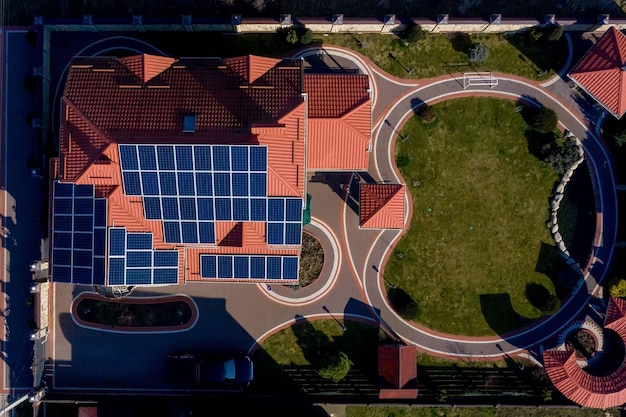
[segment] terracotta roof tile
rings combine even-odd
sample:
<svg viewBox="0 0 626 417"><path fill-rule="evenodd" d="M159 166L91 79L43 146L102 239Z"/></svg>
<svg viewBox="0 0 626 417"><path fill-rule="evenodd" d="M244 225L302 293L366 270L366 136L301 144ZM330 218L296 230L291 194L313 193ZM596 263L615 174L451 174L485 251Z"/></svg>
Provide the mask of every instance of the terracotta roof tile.
<svg viewBox="0 0 626 417"><path fill-rule="evenodd" d="M314 118L337 118L369 100L369 79L367 75L357 74L304 74L304 90L308 95L309 117Z"/></svg>
<svg viewBox="0 0 626 417"><path fill-rule="evenodd" d="M614 115L619 118L626 112L626 36L614 27L610 27L589 51L585 55L570 73L569 77L597 100L601 104Z"/></svg>
<svg viewBox="0 0 626 417"><path fill-rule="evenodd" d="M360 226L363 228L389 228L400 229L404 228L404 208L405 186L400 184L360 184Z"/></svg>
<svg viewBox="0 0 626 417"><path fill-rule="evenodd" d="M417 351L415 346L399 345L380 345L378 351L378 367L380 386L380 398L415 398L417 395L417 368L416 355Z"/></svg>
<svg viewBox="0 0 626 417"><path fill-rule="evenodd" d="M119 58L120 61L139 78L146 82L150 80L162 72L176 62L175 58L161 56L157 56L148 54Z"/></svg>
<svg viewBox="0 0 626 417"><path fill-rule="evenodd" d="M253 83L260 77L280 62L280 59L250 55L238 57L226 58L223 60L225 64L241 77L247 83Z"/></svg>

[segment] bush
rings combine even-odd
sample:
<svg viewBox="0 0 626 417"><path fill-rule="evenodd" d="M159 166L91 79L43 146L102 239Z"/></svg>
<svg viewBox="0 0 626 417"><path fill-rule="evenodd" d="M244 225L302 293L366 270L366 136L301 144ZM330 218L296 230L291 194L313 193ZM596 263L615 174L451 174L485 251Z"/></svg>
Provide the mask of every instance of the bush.
<svg viewBox="0 0 626 417"><path fill-rule="evenodd" d="M615 277L610 280L608 284L609 294L614 297L626 298L626 279Z"/></svg>
<svg viewBox="0 0 626 417"><path fill-rule="evenodd" d="M398 168L402 168L408 166L410 163L410 158L406 155L399 155L396 159L396 165Z"/></svg>
<svg viewBox="0 0 626 417"><path fill-rule="evenodd" d="M325 366L318 370L318 374L323 378L331 380L334 382L338 382L345 378L349 371L352 365L352 363L348 357L344 352L340 351L334 357L328 358L329 360Z"/></svg>
<svg viewBox="0 0 626 417"><path fill-rule="evenodd" d="M555 130L558 122L558 118L555 111L546 107L542 107L536 110L530 119L530 126L535 130L541 133L547 133Z"/></svg>
<svg viewBox="0 0 626 417"><path fill-rule="evenodd" d="M612 139L613 139L615 145L619 148L621 148L625 143L626 145L626 130L622 130L612 135Z"/></svg>
<svg viewBox="0 0 626 417"><path fill-rule="evenodd" d="M472 62L483 62L488 58L489 54L489 48L486 44L480 43L475 43L469 48L468 53L469 60Z"/></svg>
<svg viewBox="0 0 626 417"><path fill-rule="evenodd" d="M298 41L298 36L296 30L293 28L291 28L286 31L286 35L285 39L288 43L292 44L296 44Z"/></svg>
<svg viewBox="0 0 626 417"><path fill-rule="evenodd" d="M418 116L419 116L422 123L426 124L433 123L437 118L437 113L436 109L426 104L424 104L420 110L418 112Z"/></svg>
<svg viewBox="0 0 626 417"><path fill-rule="evenodd" d="M546 40L551 41L557 41L562 37L563 33L563 28L559 23L547 26L544 30L544 36Z"/></svg>
<svg viewBox="0 0 626 417"><path fill-rule="evenodd" d="M313 39L313 33L311 29L305 28L301 35L300 34L299 42L304 45L307 45L311 43Z"/></svg>

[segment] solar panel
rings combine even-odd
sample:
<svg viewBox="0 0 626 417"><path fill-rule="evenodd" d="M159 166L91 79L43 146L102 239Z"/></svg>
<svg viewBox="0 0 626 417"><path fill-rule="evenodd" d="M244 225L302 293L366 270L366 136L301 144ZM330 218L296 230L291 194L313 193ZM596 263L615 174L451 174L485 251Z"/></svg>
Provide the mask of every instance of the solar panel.
<svg viewBox="0 0 626 417"><path fill-rule="evenodd" d="M74 188L74 197L94 197L94 189L93 185L75 185Z"/></svg>
<svg viewBox="0 0 626 417"><path fill-rule="evenodd" d="M72 197L73 195L74 189L74 185L71 183L65 183L55 182L54 187L54 197Z"/></svg>
<svg viewBox="0 0 626 417"><path fill-rule="evenodd" d="M178 222L164 222L163 225L164 225L165 241L168 243L181 243L180 227Z"/></svg>
<svg viewBox="0 0 626 417"><path fill-rule="evenodd" d="M149 195L160 195L158 176L157 172L142 172L141 175L142 192L144 196Z"/></svg>
<svg viewBox="0 0 626 417"><path fill-rule="evenodd" d="M72 231L73 225L73 220L72 216L64 215L55 215L53 218L53 231Z"/></svg>
<svg viewBox="0 0 626 417"><path fill-rule="evenodd" d="M108 281L109 285L123 285L125 280L125 267L124 262L126 261L122 258L109 258L109 268Z"/></svg>
<svg viewBox="0 0 626 417"><path fill-rule="evenodd" d="M232 196L249 196L248 179L248 174L244 173L232 173Z"/></svg>
<svg viewBox="0 0 626 417"><path fill-rule="evenodd" d="M284 223L267 223L267 244L274 245L280 245L284 244Z"/></svg>
<svg viewBox="0 0 626 417"><path fill-rule="evenodd" d="M213 255L200 255L201 267L201 278L217 278L217 256Z"/></svg>
<svg viewBox="0 0 626 417"><path fill-rule="evenodd" d="M281 268L282 266L281 257L275 256L268 256L267 259L267 276L266 274L267 279L281 279Z"/></svg>
<svg viewBox="0 0 626 417"><path fill-rule="evenodd" d="M152 233L127 233L126 236L127 241L126 246L128 250L151 250L152 248L153 240Z"/></svg>
<svg viewBox="0 0 626 417"><path fill-rule="evenodd" d="M54 201L53 206L53 210L55 214L72 214L73 210L72 201L72 199L66 198L55 198Z"/></svg>
<svg viewBox="0 0 626 417"><path fill-rule="evenodd" d="M250 199L251 219L253 221L267 221L266 210L266 199Z"/></svg>
<svg viewBox="0 0 626 417"><path fill-rule="evenodd" d="M196 211L196 200L193 198L179 198L180 208L180 216L182 220L197 220Z"/></svg>
<svg viewBox="0 0 626 417"><path fill-rule="evenodd" d="M155 147L150 145L138 145L139 163L140 169L145 170L156 170L157 168L156 160Z"/></svg>
<svg viewBox="0 0 626 417"><path fill-rule="evenodd" d="M250 196L255 197L267 197L267 175L264 173L250 173Z"/></svg>
<svg viewBox="0 0 626 417"><path fill-rule="evenodd" d="M178 267L178 251L153 251L154 262L153 263L154 267Z"/></svg>
<svg viewBox="0 0 626 417"><path fill-rule="evenodd" d="M198 243L198 224L195 222L181 222L182 236L182 243Z"/></svg>
<svg viewBox="0 0 626 417"><path fill-rule="evenodd" d="M126 268L137 267L151 267L152 263L152 251L129 251L126 256Z"/></svg>
<svg viewBox="0 0 626 417"><path fill-rule="evenodd" d="M178 194L177 187L176 174L173 172L160 172L159 174L161 194L164 195L174 196Z"/></svg>
<svg viewBox="0 0 626 417"><path fill-rule="evenodd" d="M299 270L298 261L298 257L295 256L291 257L284 256L282 260L283 262L283 269L282 267L283 274L282 278L285 280L294 280L298 279L298 268Z"/></svg>
<svg viewBox="0 0 626 417"><path fill-rule="evenodd" d="M189 171L193 170L193 165L194 159L192 150L192 146L175 146L176 162L176 167L178 171L185 170Z"/></svg>
<svg viewBox="0 0 626 417"><path fill-rule="evenodd" d="M212 169L211 158L211 147L207 146L194 146L194 151L195 171L208 171Z"/></svg>
<svg viewBox="0 0 626 417"><path fill-rule="evenodd" d="M72 253L72 265L74 266L89 267L89 269L92 265L93 256L92 251L84 250L74 250Z"/></svg>
<svg viewBox="0 0 626 417"><path fill-rule="evenodd" d="M270 198L268 201L268 207L267 211L268 221L276 221L280 222L284 221L284 217L285 215L284 211L285 199Z"/></svg>
<svg viewBox="0 0 626 417"><path fill-rule="evenodd" d="M69 283L72 281L71 272L71 267L67 266L53 266L52 271L52 277L55 282L62 282Z"/></svg>
<svg viewBox="0 0 626 417"><path fill-rule="evenodd" d="M68 249L72 247L72 235L71 233L63 232L54 232L53 235L53 247L56 248L68 248Z"/></svg>
<svg viewBox="0 0 626 417"><path fill-rule="evenodd" d="M92 233L73 233L73 247L76 249L85 249L89 250L92 249L92 243L93 237Z"/></svg>
<svg viewBox="0 0 626 417"><path fill-rule="evenodd" d="M215 219L224 221L231 220L232 216L231 209L231 199L227 198L215 198Z"/></svg>
<svg viewBox="0 0 626 417"><path fill-rule="evenodd" d="M212 173L196 173L196 196L212 196L213 194L212 177Z"/></svg>
<svg viewBox="0 0 626 417"><path fill-rule="evenodd" d="M232 267L233 257L224 255L225 256L218 256L218 275L217 273L218 278L233 278L233 272Z"/></svg>
<svg viewBox="0 0 626 417"><path fill-rule="evenodd" d="M145 214L145 218L151 220L158 220L162 219L161 208L161 199L157 197L144 197L143 201L144 201Z"/></svg>
<svg viewBox="0 0 626 417"><path fill-rule="evenodd" d="M129 196L134 195L141 195L141 189L140 176L138 172L124 172L123 175L124 193Z"/></svg>
<svg viewBox="0 0 626 417"><path fill-rule="evenodd" d="M286 199L286 208L285 221L293 221L302 222L302 199Z"/></svg>
<svg viewBox="0 0 626 417"><path fill-rule="evenodd" d="M302 227L301 223L285 223L285 245L301 245Z"/></svg>
<svg viewBox="0 0 626 417"><path fill-rule="evenodd" d="M94 256L105 256L106 236L106 229L95 229L93 235L94 241L93 248L94 252Z"/></svg>
<svg viewBox="0 0 626 417"><path fill-rule="evenodd" d="M255 279L264 279L266 276L266 269L265 262L266 258L261 256L254 256L250 258L250 278Z"/></svg>
<svg viewBox="0 0 626 417"><path fill-rule="evenodd" d="M153 269L153 284L174 284L178 283L178 269L167 268L165 269Z"/></svg>
<svg viewBox="0 0 626 417"><path fill-rule="evenodd" d="M92 281L94 285L105 285L105 258L94 258Z"/></svg>
<svg viewBox="0 0 626 417"><path fill-rule="evenodd" d="M248 157L249 159L248 151L248 147L238 146L232 146L231 149L232 167L232 171L248 171Z"/></svg>
<svg viewBox="0 0 626 417"><path fill-rule="evenodd" d="M92 267L86 267L86 268L74 266L72 268L72 283L81 284L92 284Z"/></svg>
<svg viewBox="0 0 626 417"><path fill-rule="evenodd" d="M228 146L215 146L212 148L213 158L213 169L216 171L230 171L230 161L229 150Z"/></svg>
<svg viewBox="0 0 626 417"><path fill-rule="evenodd" d="M126 233L124 229L115 228L111 228L109 231L109 256L125 256L125 246Z"/></svg>
<svg viewBox="0 0 626 417"><path fill-rule="evenodd" d="M242 279L246 279L250 277L249 266L249 257L243 256L235 256L234 259L234 275L233 273L234 278Z"/></svg>
<svg viewBox="0 0 626 417"><path fill-rule="evenodd" d="M94 227L106 227L107 223L107 203L106 199L97 198L94 202Z"/></svg>
<svg viewBox="0 0 626 417"><path fill-rule="evenodd" d="M250 149L250 171L267 171L267 148L259 146L252 146Z"/></svg>
<svg viewBox="0 0 626 417"><path fill-rule="evenodd" d="M178 196L192 196L196 195L194 184L194 174L191 172L177 172L178 184Z"/></svg>
<svg viewBox="0 0 626 417"><path fill-rule="evenodd" d="M198 220L214 220L213 198L197 198L198 216Z"/></svg>
<svg viewBox="0 0 626 417"><path fill-rule="evenodd" d="M151 269L140 269L126 269L126 285L144 285L151 284L152 278Z"/></svg>
<svg viewBox="0 0 626 417"><path fill-rule="evenodd" d="M63 249L53 249L52 254L52 261L53 265L68 266L72 265L72 251Z"/></svg>
<svg viewBox="0 0 626 417"><path fill-rule="evenodd" d="M249 203L248 199L236 198L232 200L233 202L233 221L248 221L250 216L249 215Z"/></svg>
<svg viewBox="0 0 626 417"><path fill-rule="evenodd" d="M135 170L139 169L138 159L136 146L128 145L119 145L118 149L120 154L121 166L123 170Z"/></svg>
<svg viewBox="0 0 626 417"><path fill-rule="evenodd" d="M216 196L230 196L231 194L230 173L214 173L213 177L214 179L214 192Z"/></svg>
<svg viewBox="0 0 626 417"><path fill-rule="evenodd" d="M199 242L202 243L215 244L215 231L213 222L198 222L199 230Z"/></svg>
<svg viewBox="0 0 626 417"><path fill-rule="evenodd" d="M175 170L174 150L172 146L157 146L158 166L159 170Z"/></svg>
<svg viewBox="0 0 626 417"><path fill-rule="evenodd" d="M179 220L180 218L179 214L178 199L174 197L165 197L160 200L162 200L163 220Z"/></svg>
<svg viewBox="0 0 626 417"><path fill-rule="evenodd" d="M93 216L74 216L74 231L88 232L92 232L93 228Z"/></svg>

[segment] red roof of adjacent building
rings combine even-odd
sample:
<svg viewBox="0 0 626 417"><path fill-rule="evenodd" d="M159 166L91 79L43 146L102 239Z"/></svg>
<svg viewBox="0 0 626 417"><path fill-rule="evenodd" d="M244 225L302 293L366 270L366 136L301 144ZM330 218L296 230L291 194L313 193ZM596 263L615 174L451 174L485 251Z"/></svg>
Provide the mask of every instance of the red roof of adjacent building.
<svg viewBox="0 0 626 417"><path fill-rule="evenodd" d="M400 229L404 228L405 207L405 185L397 184L360 184L360 209L359 213L360 221L361 228L392 229Z"/></svg>
<svg viewBox="0 0 626 417"><path fill-rule="evenodd" d="M396 398L414 398L418 395L417 378L417 363L416 356L417 350L416 346L410 345L380 345L378 349L378 366L380 390L379 394L379 398L383 399Z"/></svg>
<svg viewBox="0 0 626 417"><path fill-rule="evenodd" d="M309 132L307 154L307 169L320 171L359 170L367 170L369 158L371 131L371 103L369 97L369 80L367 75L357 74L304 74L304 89L308 96Z"/></svg>
<svg viewBox="0 0 626 417"><path fill-rule="evenodd" d="M571 79L593 97L612 114L619 118L626 112L626 36L614 27L610 27L574 68L569 75Z"/></svg>
<svg viewBox="0 0 626 417"><path fill-rule="evenodd" d="M606 409L626 404L626 356L622 361L621 365L610 374L599 376L590 374L579 364L574 351L568 350L564 345L554 349L545 351L543 357L545 369L554 386L569 399L584 407ZM611 297L609 301L604 326L615 331L622 341L626 341L626 300Z"/></svg>

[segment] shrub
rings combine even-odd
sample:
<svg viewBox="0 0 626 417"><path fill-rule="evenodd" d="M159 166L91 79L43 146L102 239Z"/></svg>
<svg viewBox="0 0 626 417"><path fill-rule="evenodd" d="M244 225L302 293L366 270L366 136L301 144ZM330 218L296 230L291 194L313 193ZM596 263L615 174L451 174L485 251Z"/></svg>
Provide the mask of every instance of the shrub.
<svg viewBox="0 0 626 417"><path fill-rule="evenodd" d="M344 352L340 351L333 357L327 359L329 359L327 364L318 370L318 374L323 378L331 380L334 382L338 382L342 380L348 373L352 365L352 363L348 357Z"/></svg>
<svg viewBox="0 0 626 417"><path fill-rule="evenodd" d="M396 165L398 168L402 168L408 166L410 162L410 160L408 156L403 154L404 155L399 155L396 159Z"/></svg>
<svg viewBox="0 0 626 417"><path fill-rule="evenodd" d="M489 54L489 48L486 44L482 43L475 43L469 48L468 53L469 60L472 62L483 62L488 58Z"/></svg>
<svg viewBox="0 0 626 417"><path fill-rule="evenodd" d="M418 115L420 118L421 122L427 124L432 123L436 120L437 116L437 112L436 109L426 104L425 103L419 111L418 110Z"/></svg>
<svg viewBox="0 0 626 417"><path fill-rule="evenodd" d="M298 36L296 30L293 28L291 28L286 31L286 34L285 39L288 43L292 44L296 44L298 41Z"/></svg>
<svg viewBox="0 0 626 417"><path fill-rule="evenodd" d="M542 107L536 110L530 119L530 126L535 130L541 133L547 133L555 130L558 122L558 118L555 111L546 107Z"/></svg>
<svg viewBox="0 0 626 417"><path fill-rule="evenodd" d="M615 145L619 148L621 148L625 143L626 145L626 130L622 130L612 135L612 139L613 139Z"/></svg>
<svg viewBox="0 0 626 417"><path fill-rule="evenodd" d="M299 42L304 45L307 45L311 43L313 39L313 33L311 29L305 28L300 37Z"/></svg>
<svg viewBox="0 0 626 417"><path fill-rule="evenodd" d="M609 294L614 297L626 298L626 279L615 277L610 280L608 284Z"/></svg>
<svg viewBox="0 0 626 417"><path fill-rule="evenodd" d="M544 36L546 40L551 41L557 41L562 37L563 33L563 28L559 23L547 26L544 30Z"/></svg>

